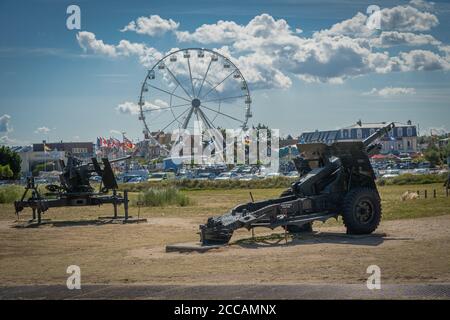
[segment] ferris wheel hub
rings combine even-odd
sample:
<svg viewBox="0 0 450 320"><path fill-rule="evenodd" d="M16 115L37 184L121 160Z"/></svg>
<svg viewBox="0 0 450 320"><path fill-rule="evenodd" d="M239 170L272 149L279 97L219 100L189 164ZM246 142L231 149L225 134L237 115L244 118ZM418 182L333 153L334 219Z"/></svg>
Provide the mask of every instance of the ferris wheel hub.
<svg viewBox="0 0 450 320"><path fill-rule="evenodd" d="M196 99L193 99L191 103L192 105L192 107L196 108L200 107L201 103L201 102L198 98L194 98Z"/></svg>

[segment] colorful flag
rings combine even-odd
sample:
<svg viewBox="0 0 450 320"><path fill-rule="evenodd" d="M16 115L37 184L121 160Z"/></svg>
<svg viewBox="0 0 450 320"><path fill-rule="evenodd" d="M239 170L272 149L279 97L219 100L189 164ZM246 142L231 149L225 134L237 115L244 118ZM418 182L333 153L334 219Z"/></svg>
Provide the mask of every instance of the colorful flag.
<svg viewBox="0 0 450 320"><path fill-rule="evenodd" d="M132 143L133 142L124 136L123 139L123 144L122 144L124 148L128 149L132 149L136 146Z"/></svg>

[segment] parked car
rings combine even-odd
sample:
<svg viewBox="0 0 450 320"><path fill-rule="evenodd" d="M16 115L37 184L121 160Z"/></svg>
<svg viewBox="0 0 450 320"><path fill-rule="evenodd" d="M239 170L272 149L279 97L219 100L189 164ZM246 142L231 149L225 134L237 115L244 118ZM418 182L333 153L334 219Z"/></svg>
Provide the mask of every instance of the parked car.
<svg viewBox="0 0 450 320"><path fill-rule="evenodd" d="M428 174L430 173L430 169L426 168L416 168L418 169L414 169L413 172L415 174Z"/></svg>
<svg viewBox="0 0 450 320"><path fill-rule="evenodd" d="M286 177L295 178L299 178L299 173L296 171L291 171L287 173L286 176Z"/></svg>
<svg viewBox="0 0 450 320"><path fill-rule="evenodd" d="M145 178L140 176L136 177L135 177L129 180L128 183L140 183L145 181Z"/></svg>
<svg viewBox="0 0 450 320"><path fill-rule="evenodd" d="M266 178L270 178L279 177L280 175L280 173L278 172L270 172L265 175Z"/></svg>
<svg viewBox="0 0 450 320"><path fill-rule="evenodd" d="M160 181L167 180L168 178L168 173L164 172L154 172L156 173L152 173L149 178L148 181L152 182L157 181L155 182Z"/></svg>
<svg viewBox="0 0 450 320"><path fill-rule="evenodd" d="M243 175L238 178L238 180L243 181L249 181L258 179L258 177L256 175L252 174L245 174L247 175Z"/></svg>
<svg viewBox="0 0 450 320"><path fill-rule="evenodd" d="M194 179L197 180L211 180L215 178L215 174L210 172L201 172L203 173L199 173L197 176L196 175Z"/></svg>
<svg viewBox="0 0 450 320"><path fill-rule="evenodd" d="M384 178L393 178L399 176L399 174L387 173L389 174L385 174L381 177Z"/></svg>
<svg viewBox="0 0 450 320"><path fill-rule="evenodd" d="M237 173L233 172L224 172L215 177L215 180L227 180L236 179L239 175Z"/></svg>
<svg viewBox="0 0 450 320"><path fill-rule="evenodd" d="M48 184L48 181L45 179L39 178L37 178L34 180L35 184Z"/></svg>

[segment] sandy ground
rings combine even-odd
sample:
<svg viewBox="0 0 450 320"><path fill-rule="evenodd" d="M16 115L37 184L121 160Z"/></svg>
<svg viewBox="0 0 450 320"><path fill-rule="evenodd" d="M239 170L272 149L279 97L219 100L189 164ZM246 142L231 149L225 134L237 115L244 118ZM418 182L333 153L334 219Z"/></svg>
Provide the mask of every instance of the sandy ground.
<svg viewBox="0 0 450 320"><path fill-rule="evenodd" d="M87 222L58 223L37 228L14 228L12 220L0 220L0 285L55 284L65 284L67 278L66 267L75 264L81 267L82 282L86 284L171 284L195 285L216 284L298 284L302 283L361 284L367 280L366 267L375 264L380 267L383 283L450 283L450 215L445 215L425 218L384 221L374 235L363 237L347 237L343 225L315 225L316 234L289 240L287 244L282 240L277 242L273 240L259 243L243 242L205 253L165 253L165 246L172 243L197 241L198 224L206 221L204 216L179 216L173 217L149 217L148 223L122 225L118 224L101 224L95 221ZM251 237L250 233L241 229L233 237L233 241ZM261 229L256 235L268 235L267 229ZM275 229L274 233L283 233Z"/></svg>

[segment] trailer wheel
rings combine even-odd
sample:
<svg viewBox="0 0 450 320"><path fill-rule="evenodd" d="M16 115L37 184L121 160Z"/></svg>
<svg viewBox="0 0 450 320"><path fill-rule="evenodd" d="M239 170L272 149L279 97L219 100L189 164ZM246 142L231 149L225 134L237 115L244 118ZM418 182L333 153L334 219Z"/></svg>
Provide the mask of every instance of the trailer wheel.
<svg viewBox="0 0 450 320"><path fill-rule="evenodd" d="M342 215L344 224L346 226L348 234L369 234L376 230L380 222L382 213L380 199L378 194L375 190L367 188L360 188L350 191L344 198Z"/></svg>

